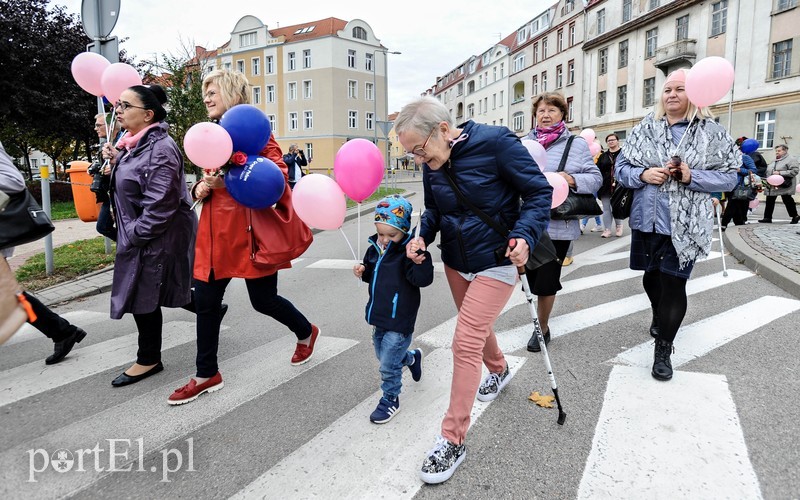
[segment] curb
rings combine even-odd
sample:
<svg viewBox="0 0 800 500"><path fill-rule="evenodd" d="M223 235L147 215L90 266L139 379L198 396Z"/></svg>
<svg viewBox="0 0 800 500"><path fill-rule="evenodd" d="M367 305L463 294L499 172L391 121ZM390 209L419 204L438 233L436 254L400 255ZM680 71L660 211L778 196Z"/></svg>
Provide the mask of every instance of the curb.
<svg viewBox="0 0 800 500"><path fill-rule="evenodd" d="M723 233L726 247L734 257L757 274L796 297L800 299L800 275L793 270L780 264L752 248L742 237L737 226L731 226Z"/></svg>

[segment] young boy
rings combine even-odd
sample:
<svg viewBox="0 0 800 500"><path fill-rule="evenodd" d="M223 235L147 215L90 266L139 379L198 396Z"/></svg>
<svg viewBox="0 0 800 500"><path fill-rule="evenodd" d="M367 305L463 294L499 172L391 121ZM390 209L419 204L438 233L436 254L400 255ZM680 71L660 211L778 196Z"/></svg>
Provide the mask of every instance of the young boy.
<svg viewBox="0 0 800 500"><path fill-rule="evenodd" d="M430 255L427 251L421 264L416 264L406 257L405 246L412 237L410 231L412 205L400 195L392 195L381 200L375 208L375 225L377 233L370 237L370 245L365 254L363 264L354 265L353 271L356 276L369 284L369 298L366 308L366 322L374 327L373 340L376 355L379 360L383 394L375 410L370 416L370 421L377 424L387 423L399 411L402 373L402 368L408 365L414 381L419 381L422 373L422 353L420 349L409 350L417 314L420 304L420 288L431 284L433 280L433 268Z"/></svg>

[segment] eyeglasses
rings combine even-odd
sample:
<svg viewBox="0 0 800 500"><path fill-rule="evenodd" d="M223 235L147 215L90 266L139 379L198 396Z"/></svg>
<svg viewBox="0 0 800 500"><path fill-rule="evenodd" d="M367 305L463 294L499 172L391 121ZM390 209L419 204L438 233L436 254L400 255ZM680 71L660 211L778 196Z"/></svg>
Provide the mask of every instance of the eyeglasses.
<svg viewBox="0 0 800 500"><path fill-rule="evenodd" d="M123 112L130 108L135 108L144 110L148 109L146 107L133 105L125 101L120 101L115 105L115 109L116 109Z"/></svg>
<svg viewBox="0 0 800 500"><path fill-rule="evenodd" d="M95 124L94 127L96 129L100 129L105 128L105 124Z"/></svg>
<svg viewBox="0 0 800 500"><path fill-rule="evenodd" d="M217 92L213 91L208 91L203 95L204 99L213 99L217 94Z"/></svg>
<svg viewBox="0 0 800 500"><path fill-rule="evenodd" d="M436 128L433 128L422 145L418 147L413 148L410 154L423 158L427 156L427 151L426 153L425 148L431 137Z"/></svg>

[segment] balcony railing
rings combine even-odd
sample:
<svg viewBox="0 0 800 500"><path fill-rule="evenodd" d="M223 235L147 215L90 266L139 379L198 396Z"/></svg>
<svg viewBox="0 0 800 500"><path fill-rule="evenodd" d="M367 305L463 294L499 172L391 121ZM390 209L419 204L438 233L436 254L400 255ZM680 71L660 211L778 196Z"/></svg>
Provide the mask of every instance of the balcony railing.
<svg viewBox="0 0 800 500"><path fill-rule="evenodd" d="M693 64L697 56L697 52L696 47L697 41L693 39L686 39L677 41L661 47L657 48L654 62L655 66L661 69L668 67L679 65L681 63L686 62Z"/></svg>

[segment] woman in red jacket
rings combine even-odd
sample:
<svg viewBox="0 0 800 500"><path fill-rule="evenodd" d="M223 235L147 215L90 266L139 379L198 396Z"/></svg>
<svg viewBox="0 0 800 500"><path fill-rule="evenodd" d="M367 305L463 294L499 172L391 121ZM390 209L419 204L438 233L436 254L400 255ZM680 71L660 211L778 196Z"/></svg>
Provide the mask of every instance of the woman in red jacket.
<svg viewBox="0 0 800 500"><path fill-rule="evenodd" d="M288 327L296 336L298 340L291 364L301 365L311 358L320 330L314 325L290 302L277 294L277 271L292 267L289 261L273 265L260 264L253 260L253 234L247 230L255 219L263 218L263 211L250 209L236 202L225 188L224 177L206 174L192 189L193 198L203 200L195 247L194 273L194 306L197 316L197 375L169 397L168 404L175 405L191 402L205 392L213 392L223 387L222 377L218 370L217 355L221 317L221 306L225 290L231 278L244 278L251 303L256 311L271 317ZM238 104L248 103L249 83L243 74L227 70L215 70L205 77L202 86L205 105L210 119L218 121L228 109ZM260 154L279 165L288 183L288 169L282 160L282 151L271 135L268 144ZM278 206L291 206L291 191L287 186Z"/></svg>

